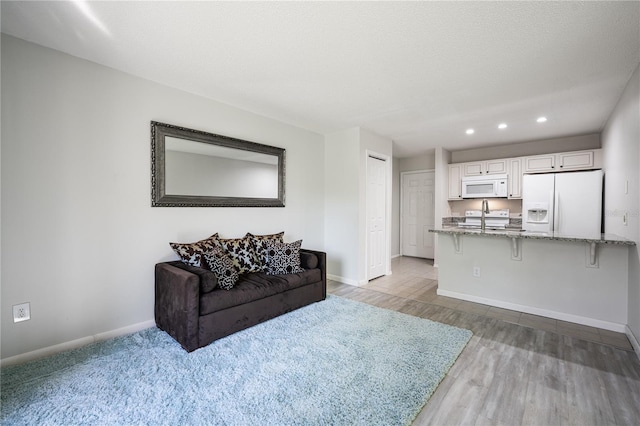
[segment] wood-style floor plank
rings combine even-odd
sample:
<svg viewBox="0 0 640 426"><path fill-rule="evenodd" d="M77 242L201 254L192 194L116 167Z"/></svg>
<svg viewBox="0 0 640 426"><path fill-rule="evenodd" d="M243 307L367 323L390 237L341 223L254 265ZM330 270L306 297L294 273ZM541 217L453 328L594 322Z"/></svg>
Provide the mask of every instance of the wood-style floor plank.
<svg viewBox="0 0 640 426"><path fill-rule="evenodd" d="M403 273L420 277L420 268L406 267L388 277L378 285L365 288L330 282L328 287L329 293L376 306L471 330L474 335L454 365L416 419L413 425L640 425L640 362L635 353L607 345L549 331L507 322L513 315L501 315L506 319L495 318L481 309L471 308L469 313L454 309L457 304L445 299L439 300L418 285L433 286L433 279L408 279ZM416 290L406 297L390 294L396 282L401 282L405 289L412 285ZM460 309L471 307L462 305Z"/></svg>

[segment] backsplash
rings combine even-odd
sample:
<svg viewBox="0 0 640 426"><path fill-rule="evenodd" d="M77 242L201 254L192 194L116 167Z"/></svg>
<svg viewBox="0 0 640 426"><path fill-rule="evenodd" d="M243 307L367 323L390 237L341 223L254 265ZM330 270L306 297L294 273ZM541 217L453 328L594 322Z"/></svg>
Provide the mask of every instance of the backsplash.
<svg viewBox="0 0 640 426"><path fill-rule="evenodd" d="M465 211L468 210L477 210L481 209L482 201L481 199L466 199L464 200L455 200L449 201L449 208L451 212L451 216L455 217L457 216L464 217ZM509 209L511 216L522 212L522 200L500 199L494 198L492 199L488 199L490 210Z"/></svg>

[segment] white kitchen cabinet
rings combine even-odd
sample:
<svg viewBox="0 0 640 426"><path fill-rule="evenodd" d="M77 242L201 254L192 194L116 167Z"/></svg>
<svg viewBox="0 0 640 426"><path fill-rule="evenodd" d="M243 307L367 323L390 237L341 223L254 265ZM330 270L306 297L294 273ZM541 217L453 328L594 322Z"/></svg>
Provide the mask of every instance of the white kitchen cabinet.
<svg viewBox="0 0 640 426"><path fill-rule="evenodd" d="M524 165L524 172L527 173L546 172L555 170L556 158L556 154L547 154L545 155L539 155L533 156L523 157Z"/></svg>
<svg viewBox="0 0 640 426"><path fill-rule="evenodd" d="M523 157L524 165L524 173L559 172L567 170L585 170L601 168L601 149L591 150L569 152Z"/></svg>
<svg viewBox="0 0 640 426"><path fill-rule="evenodd" d="M594 150L588 151L569 152L557 154L557 159L558 167L563 170L581 170L591 168L594 166Z"/></svg>
<svg viewBox="0 0 640 426"><path fill-rule="evenodd" d="M507 174L507 159L500 159L496 160L481 161L466 163L460 163L463 167L463 176L467 177L472 176L478 176L490 174Z"/></svg>
<svg viewBox="0 0 640 426"><path fill-rule="evenodd" d="M461 188L462 168L461 164L450 164L448 167L448 199L453 200L457 200L462 199L461 192Z"/></svg>
<svg viewBox="0 0 640 426"><path fill-rule="evenodd" d="M508 160L508 188L509 186L508 197L510 199L522 199L522 158L513 158Z"/></svg>

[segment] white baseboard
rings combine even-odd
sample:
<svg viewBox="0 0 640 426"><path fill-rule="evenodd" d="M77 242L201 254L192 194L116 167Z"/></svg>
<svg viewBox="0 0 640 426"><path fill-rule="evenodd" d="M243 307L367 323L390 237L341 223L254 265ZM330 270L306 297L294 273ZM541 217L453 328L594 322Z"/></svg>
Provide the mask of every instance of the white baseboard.
<svg viewBox="0 0 640 426"><path fill-rule="evenodd" d="M116 337L131 334L148 328L155 327L155 320L151 320L109 331L63 343L10 357L0 360L0 367L19 364L38 359L53 355L57 353L82 347L92 343L103 341Z"/></svg>
<svg viewBox="0 0 640 426"><path fill-rule="evenodd" d="M400 254L394 254L396 255L392 255L391 258L392 259L397 258L403 256Z"/></svg>
<svg viewBox="0 0 640 426"><path fill-rule="evenodd" d="M632 331L629 327L627 324L625 332L635 352L639 359L640 359L640 344Z"/></svg>
<svg viewBox="0 0 640 426"><path fill-rule="evenodd" d="M454 292L446 290L438 289L436 294L454 298L517 311L575 323L603 329L622 333L626 332L627 324L621 324L585 317L565 313L544 309L491 299L470 295Z"/></svg>
<svg viewBox="0 0 640 426"><path fill-rule="evenodd" d="M330 274L327 274L327 279L329 280L336 281L341 283L355 286L359 286L360 285L358 281Z"/></svg>

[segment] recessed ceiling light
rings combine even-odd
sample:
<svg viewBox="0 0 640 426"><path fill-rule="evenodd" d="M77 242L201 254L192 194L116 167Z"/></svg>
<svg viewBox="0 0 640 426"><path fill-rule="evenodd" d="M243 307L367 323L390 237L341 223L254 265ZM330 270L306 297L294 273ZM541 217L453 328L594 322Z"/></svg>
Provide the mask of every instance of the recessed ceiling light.
<svg viewBox="0 0 640 426"><path fill-rule="evenodd" d="M503 129L507 128L507 124L506 123L502 123L498 125L499 130L500 129Z"/></svg>
<svg viewBox="0 0 640 426"><path fill-rule="evenodd" d="M466 133L468 135L470 135L474 133L474 129L470 129L472 128L468 129L467 128Z"/></svg>
<svg viewBox="0 0 640 426"><path fill-rule="evenodd" d="M537 120L538 123L542 123L547 121L547 118L543 116L541 118L540 116Z"/></svg>

